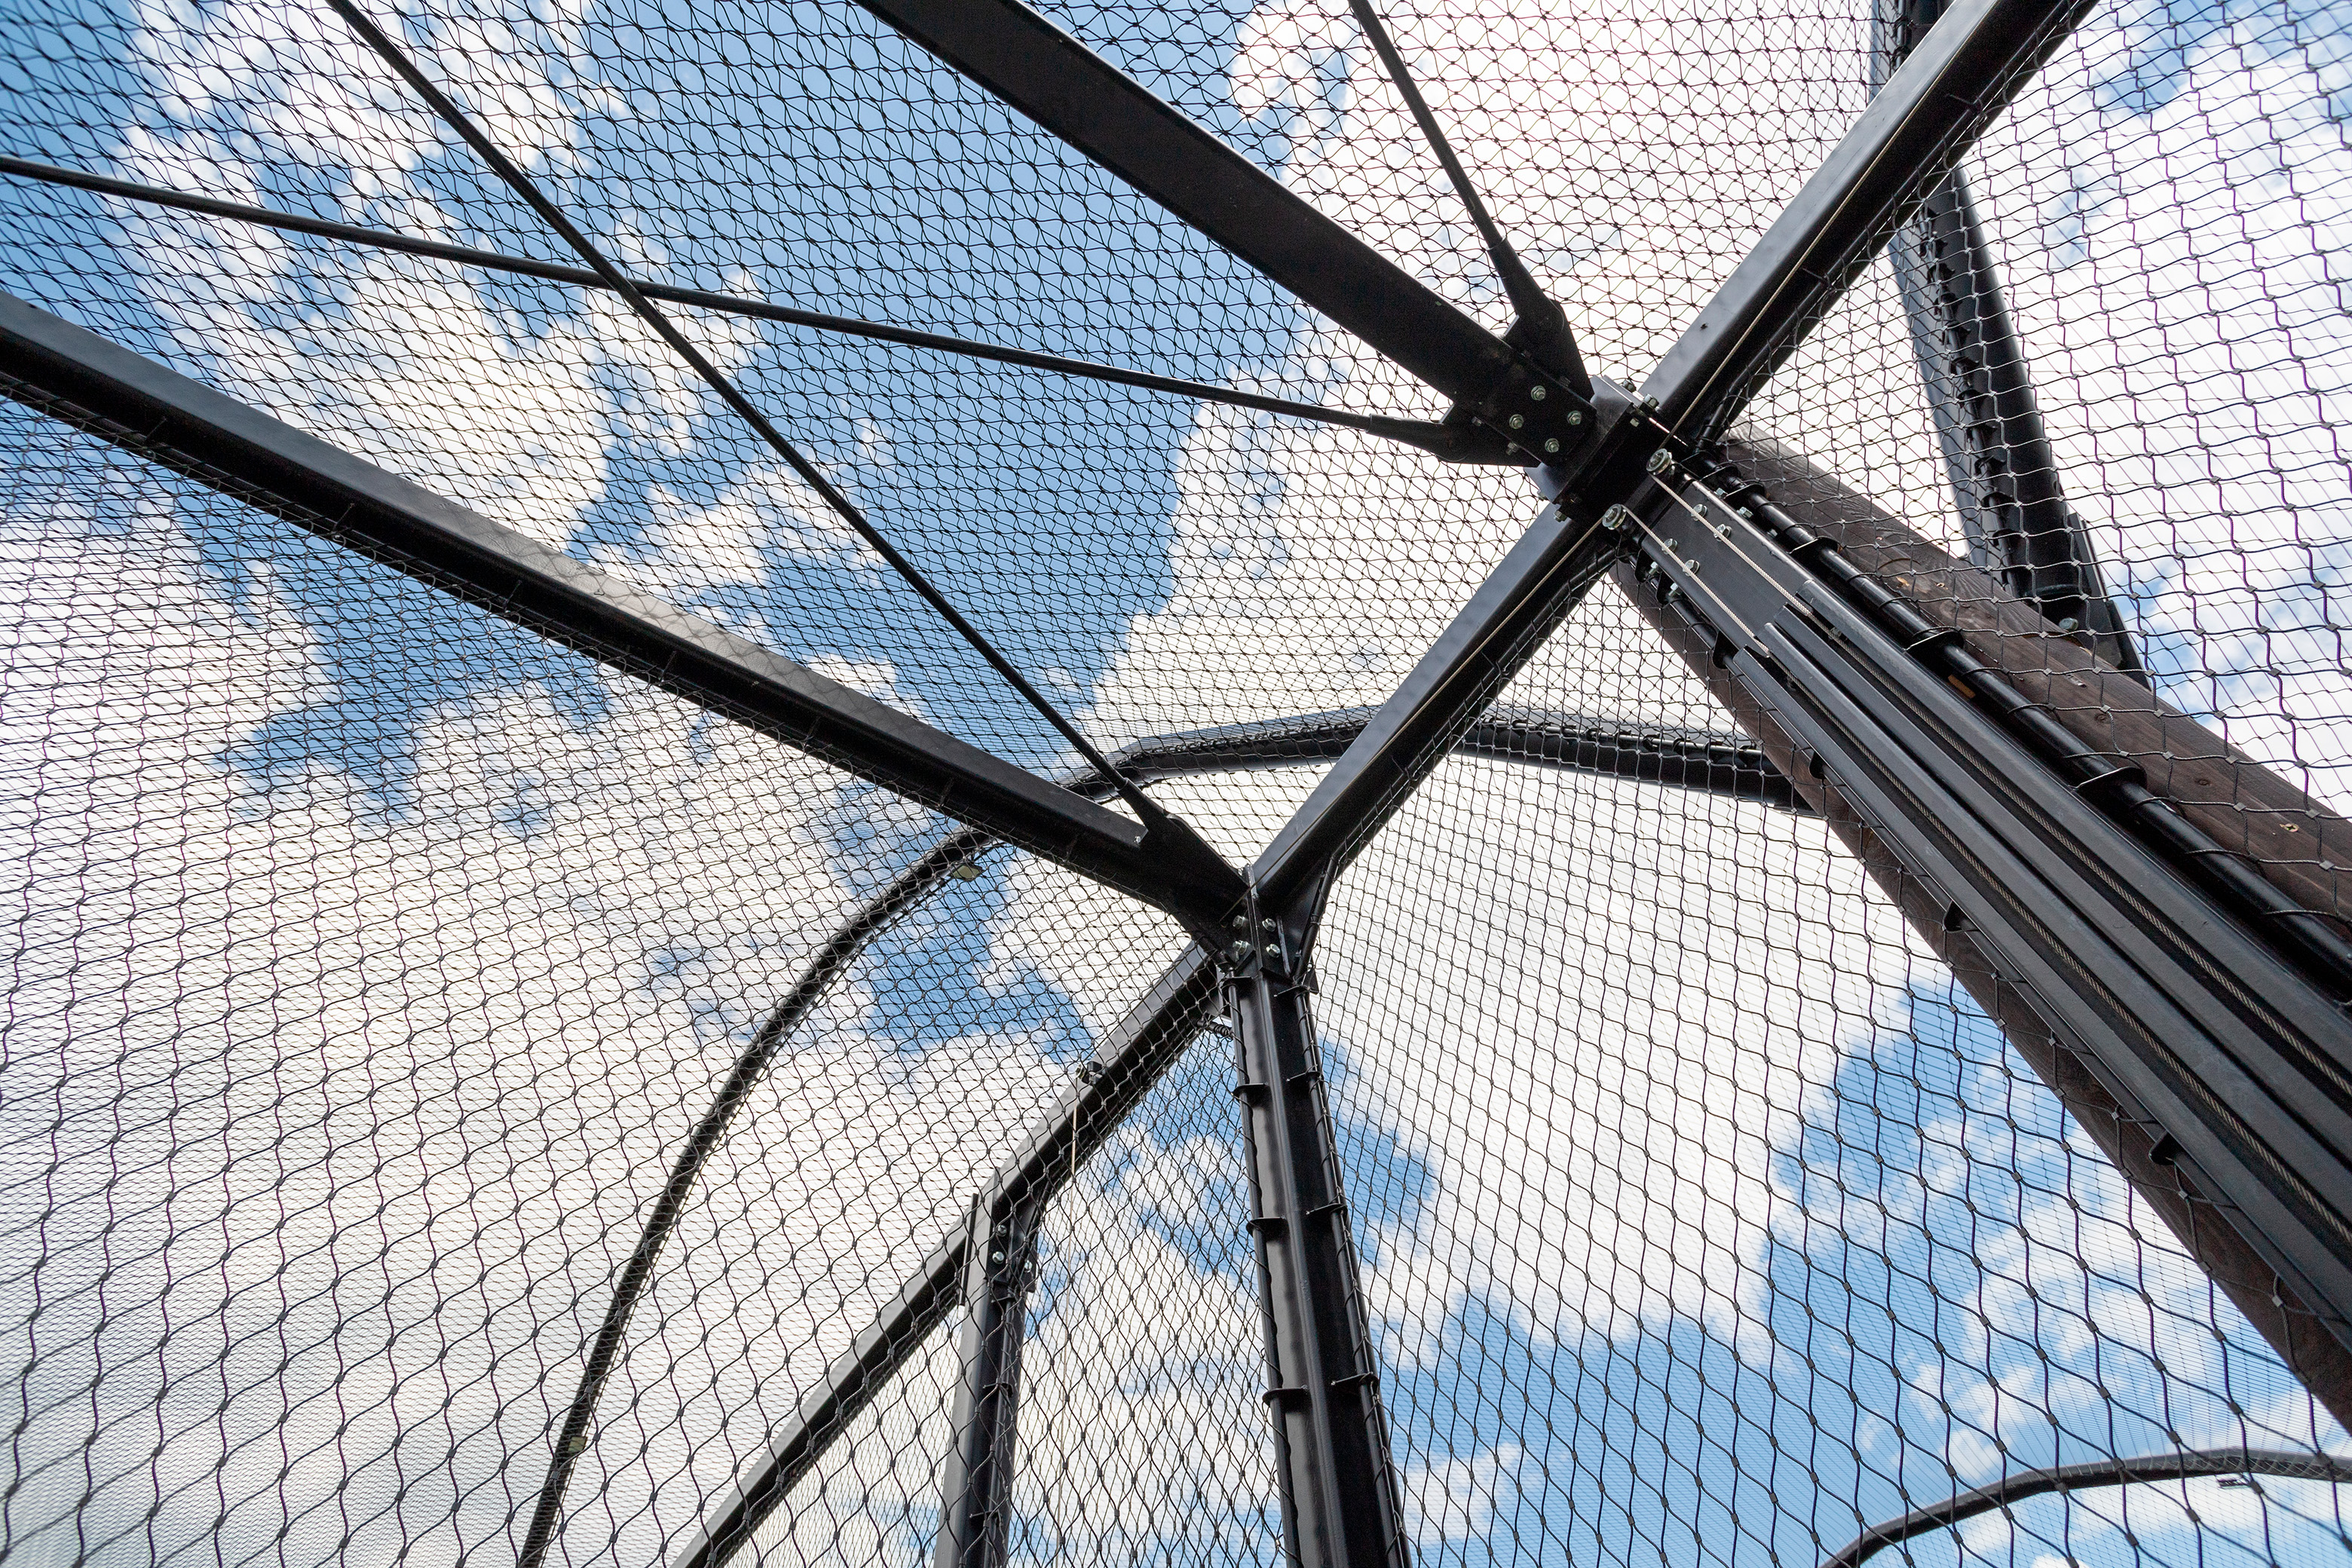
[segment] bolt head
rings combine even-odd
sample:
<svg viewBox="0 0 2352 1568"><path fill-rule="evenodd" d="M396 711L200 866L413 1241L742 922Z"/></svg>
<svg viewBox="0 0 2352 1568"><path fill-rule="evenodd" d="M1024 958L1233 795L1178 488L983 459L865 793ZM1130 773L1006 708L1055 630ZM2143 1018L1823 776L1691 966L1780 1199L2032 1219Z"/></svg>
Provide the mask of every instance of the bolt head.
<svg viewBox="0 0 2352 1568"><path fill-rule="evenodd" d="M1548 454L1557 454L1560 449L1560 441L1556 437L1549 437L1543 442L1543 449Z"/></svg>
<svg viewBox="0 0 2352 1568"><path fill-rule="evenodd" d="M1584 421L1584 415L1581 410L1570 409L1565 416L1565 423L1571 427L1580 426Z"/></svg>
<svg viewBox="0 0 2352 1568"><path fill-rule="evenodd" d="M1647 462L1647 469L1652 475L1662 474L1673 466L1674 458L1667 449L1661 447L1652 453Z"/></svg>
<svg viewBox="0 0 2352 1568"><path fill-rule="evenodd" d="M1266 957L1272 959L1279 959L1281 952L1279 945L1274 942L1264 943L1263 952Z"/></svg>
<svg viewBox="0 0 2352 1568"><path fill-rule="evenodd" d="M1622 504L1610 506L1601 520L1602 526L1620 531L1629 528L1633 521L1633 514Z"/></svg>
<svg viewBox="0 0 2352 1568"><path fill-rule="evenodd" d="M1531 401L1539 402L1544 401L1548 395L1548 389L1540 384L1536 384L1530 387L1528 395Z"/></svg>
<svg viewBox="0 0 2352 1568"><path fill-rule="evenodd" d="M1509 428L1516 430L1523 427L1525 424L1525 419L1523 416L1516 413L1509 416L1507 422Z"/></svg>
<svg viewBox="0 0 2352 1568"><path fill-rule="evenodd" d="M1229 962L1237 965L1250 956L1251 947L1247 942L1236 942L1226 950Z"/></svg>

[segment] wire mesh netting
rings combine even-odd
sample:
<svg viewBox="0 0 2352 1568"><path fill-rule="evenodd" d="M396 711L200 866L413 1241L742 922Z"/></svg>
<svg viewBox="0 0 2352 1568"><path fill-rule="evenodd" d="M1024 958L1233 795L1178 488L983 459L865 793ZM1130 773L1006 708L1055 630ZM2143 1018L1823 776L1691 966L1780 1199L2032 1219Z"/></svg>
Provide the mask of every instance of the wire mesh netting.
<svg viewBox="0 0 2352 1568"><path fill-rule="evenodd" d="M765 1475L739 1563L917 1563L943 1530L993 1201L1034 1202L1034 1263L1006 1259L1018 1373L1003 1562L1256 1565L1286 1555L1258 1251L1232 1040L1206 963L1171 918L332 544L297 505L208 488L15 382L0 414L0 506L13 635L0 694L12 945L0 1073L0 1342L17 1373L0 1553L29 1563L420 1562L677 1563ZM1313 955L1322 1061L1409 1554L1430 1563L1811 1565L1885 1521L2029 1470L2217 1453L2200 1472L2087 1480L1889 1544L1887 1560L2049 1568L2332 1561L2352 1545L2339 1492L2352 1443L2181 1228L2221 1221L2116 1147L2017 1000L1917 919L1916 894L1656 630L1605 578L1340 877ZM2347 16L2301 1L2103 0L1755 398L1733 459L2151 781L2306 908L2345 914L2352 701L2344 648ZM1077 725L1236 864L1260 853L1540 510L1525 478L1307 420L679 304L681 328ZM377 16L619 265L639 278L1370 414L1438 418L1430 389L855 5L487 4L388 7ZM11 177L0 205L0 287L1021 765L1072 779L1075 752L611 291ZM1936 7L1669 0L1633 9L1434 0L1381 11L1463 161L1601 373L1638 384L1857 119ZM0 153L547 264L577 258L327 5L5 3ZM1045 7L1045 14L1499 334L1512 310L1432 151L1341 0ZM871 1396L828 1415L823 1396L864 1355Z"/></svg>

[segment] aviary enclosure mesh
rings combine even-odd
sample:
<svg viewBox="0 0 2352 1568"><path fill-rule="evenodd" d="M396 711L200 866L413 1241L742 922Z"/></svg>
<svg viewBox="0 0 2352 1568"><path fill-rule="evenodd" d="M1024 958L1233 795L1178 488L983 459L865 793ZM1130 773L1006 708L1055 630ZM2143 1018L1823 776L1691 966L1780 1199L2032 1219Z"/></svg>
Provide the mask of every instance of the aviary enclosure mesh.
<svg viewBox="0 0 2352 1568"><path fill-rule="evenodd" d="M1002 847L880 921L858 913L952 829L940 817L318 539L268 496L222 494L34 405L5 404L0 495L10 638L0 695L0 854L10 935L0 1061L0 1342L14 1371L0 1548L34 1563L506 1563L519 1550L595 1334L680 1148L781 1003L804 994L693 1187L635 1312L565 1494L554 1560L647 1568L675 1557L836 1354L963 1219L971 1196L1189 942L1170 919ZM2344 1452L2342 1432L2134 1194L1818 816L1776 803L1567 770L1505 749L1447 760L1340 879L1316 958L1322 1048L1413 1553L1423 1563L1811 1568L1870 1524L2018 1469L2186 1447ZM2352 375L2352 15L2317 0L2104 0L1966 162L2074 510L2157 691L2239 748L2180 758L2221 801L2248 762L2352 808L2347 389ZM1382 414L1442 413L1402 373L849 4L448 3L375 13L608 250L657 279ZM1379 703L1538 510L1519 473L1454 467L1358 432L685 308L685 328L1105 750L1170 733ZM1066 771L1064 745L609 295L10 179L0 197L0 286L1029 767ZM1639 379L1863 110L1873 86L1869 5L1662 0L1604 7L1431 0L1385 13L1440 119L1599 371ZM1024 1354L1013 1562L1264 1564L1282 1551L1230 1042L1205 1005L1197 1037L1047 1207ZM546 261L571 258L322 5L6 0L5 153ZM1465 218L1343 3L1045 6L1049 16L1499 331L1510 315ZM1879 259L1756 398L1748 423L1958 553L1970 549L1894 268ZM2048 1496L1895 1549L1924 1564L2320 1563L2352 1547L2336 1488L2225 1476ZM951 1316L760 1532L761 1563L914 1563L929 1553L956 1356ZM1498 700L1540 722L1731 738L1733 721L1605 582ZM1234 859L1260 849L1318 776L1306 764L1187 775L1153 788ZM803 976L845 926L863 940L812 989Z"/></svg>

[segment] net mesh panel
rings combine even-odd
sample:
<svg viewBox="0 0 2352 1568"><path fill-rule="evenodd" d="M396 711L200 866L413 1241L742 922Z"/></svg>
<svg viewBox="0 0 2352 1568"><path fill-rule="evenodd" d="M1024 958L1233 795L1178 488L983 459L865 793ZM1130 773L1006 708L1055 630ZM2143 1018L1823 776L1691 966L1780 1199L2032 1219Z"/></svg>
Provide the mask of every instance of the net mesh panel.
<svg viewBox="0 0 2352 1568"><path fill-rule="evenodd" d="M38 415L0 405L12 638L0 704L16 941L6 1013L0 1300L19 1377L0 1549L28 1563L509 1561L621 1272L690 1128L812 955L947 829L939 819ZM2343 1450L2346 1442L1819 821L1791 811L1501 760L1447 761L1343 879L1317 954L1324 1052L1412 1546L1423 1561L1806 1565L1881 1520L2021 1468L2195 1447ZM2347 778L2342 261L2347 25L2325 6L2102 3L1964 165L2050 436L2048 459L2163 700L2228 742L2140 730L2275 876L2332 900ZM397 12L402 37L609 252L642 276L1384 414L1437 416L1427 390L850 5L434 5ZM1379 702L1536 512L1524 479L1298 422L680 308L672 315L1100 742ZM0 286L1031 767L1066 766L1060 743L611 297L10 181L0 199ZM919 901L823 990L728 1126L636 1310L569 1489L554 1561L648 1564L680 1551L1182 943L1171 923L1001 848ZM1484 1L1382 9L1465 163L1600 371L1637 383L1868 102L1874 7L1706 1L1606 12ZM1202 1037L1046 1208L1027 1331L1010 1547L1017 1562L1266 1563L1281 1542L1229 1044ZM17 155L550 261L572 258L321 6L5 4L0 147ZM1050 16L1498 331L1509 314L1469 225L1341 3L1045 6ZM1881 259L1760 392L1749 426L1967 558L1914 302ZM2045 1498L1909 1543L1912 1561L2066 1565L2331 1561L2347 1535L2330 1488L2229 1477ZM914 1563L932 1550L961 1313L929 1329L737 1561ZM1725 726L1713 702L1605 583L1498 701L1637 730ZM1154 785L1236 862L1262 847L1320 775L1305 765ZM1988 633L2081 724L2137 711L2043 626Z"/></svg>

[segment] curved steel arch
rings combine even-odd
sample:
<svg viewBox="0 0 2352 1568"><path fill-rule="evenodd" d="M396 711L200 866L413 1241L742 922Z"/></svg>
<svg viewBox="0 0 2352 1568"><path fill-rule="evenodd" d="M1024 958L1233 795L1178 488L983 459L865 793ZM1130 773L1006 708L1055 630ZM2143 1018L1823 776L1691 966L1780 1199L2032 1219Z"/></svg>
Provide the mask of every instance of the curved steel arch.
<svg viewBox="0 0 2352 1568"><path fill-rule="evenodd" d="M520 1568L538 1568L556 1534L571 1472L587 1449L596 1405L620 1354L629 1321L702 1170L778 1049L869 942L931 893L944 879L1003 840L984 828L960 826L944 835L849 917L806 963L793 988L747 1044L678 1155L618 1282L568 1412L519 1559ZM1633 730L1549 710L1509 708L1491 710L1455 746L1454 754L1650 783L1748 799L1800 812L1810 811L1755 742L1739 734L1671 728ZM1362 707L1156 736L1123 747L1110 757L1125 776L1144 783L1202 774L1321 764L1341 756L1377 710ZM1111 793L1108 782L1089 769L1059 782L1087 799ZM946 1258L952 1245L934 1252L945 1268L919 1273L919 1281L944 1272L950 1298L958 1258ZM780 1497L786 1486L763 1488Z"/></svg>
<svg viewBox="0 0 2352 1568"><path fill-rule="evenodd" d="M2090 1461L2018 1473L1872 1527L1823 1563L1822 1568L1855 1568L1880 1551L1913 1538L1955 1526L1969 1519L2045 1494L2218 1476L2260 1474L2341 1485L2352 1483L2352 1460L2328 1455L2244 1448L2196 1451Z"/></svg>

